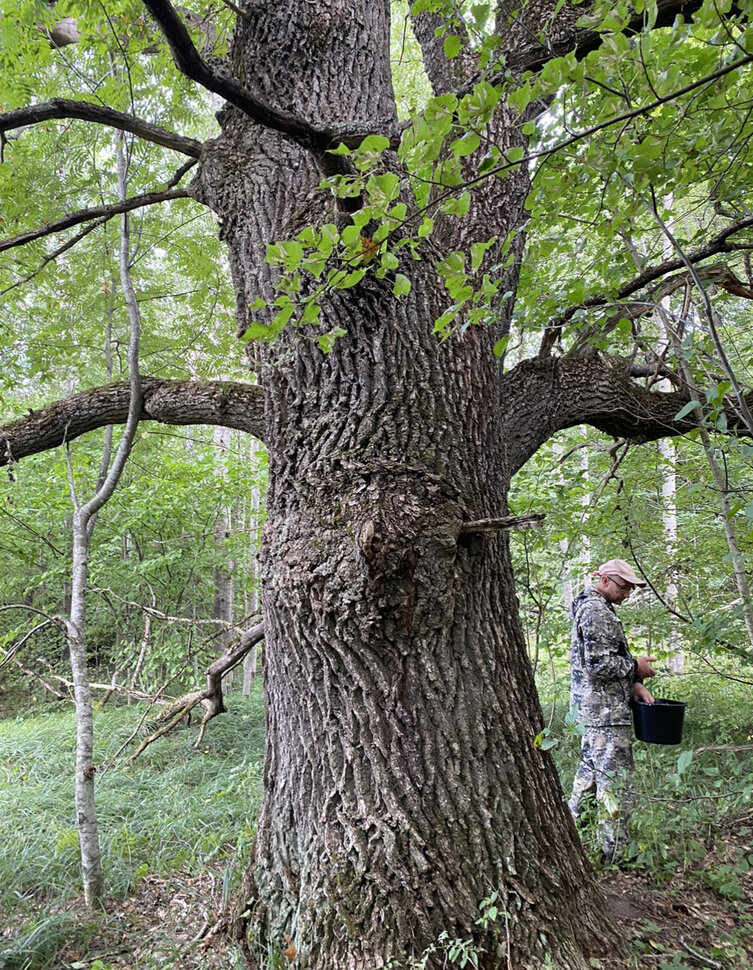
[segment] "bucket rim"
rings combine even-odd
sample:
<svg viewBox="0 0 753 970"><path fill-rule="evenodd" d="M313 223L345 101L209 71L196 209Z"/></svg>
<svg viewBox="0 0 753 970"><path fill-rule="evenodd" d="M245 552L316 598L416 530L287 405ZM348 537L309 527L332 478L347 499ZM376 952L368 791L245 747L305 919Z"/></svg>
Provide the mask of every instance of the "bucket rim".
<svg viewBox="0 0 753 970"><path fill-rule="evenodd" d="M649 708L653 708L657 706L678 707L687 707L687 702L664 698L655 698L654 703L648 703L644 701L634 700L633 703L637 706Z"/></svg>

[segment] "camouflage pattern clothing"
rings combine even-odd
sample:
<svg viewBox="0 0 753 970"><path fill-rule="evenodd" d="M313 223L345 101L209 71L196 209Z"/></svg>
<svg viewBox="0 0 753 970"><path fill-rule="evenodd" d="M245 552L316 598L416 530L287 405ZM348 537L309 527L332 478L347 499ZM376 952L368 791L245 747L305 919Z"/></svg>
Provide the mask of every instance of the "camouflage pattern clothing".
<svg viewBox="0 0 753 970"><path fill-rule="evenodd" d="M575 776L572 794L568 804L573 818L577 820L583 808L584 795L595 792L599 810L599 833L602 851L610 859L625 843L634 799L632 789L633 757L630 701L635 680L636 663L630 653L621 623L612 605L596 589L588 588L572 603L573 624L571 644L571 706L575 706L585 729L581 744L581 763Z"/></svg>

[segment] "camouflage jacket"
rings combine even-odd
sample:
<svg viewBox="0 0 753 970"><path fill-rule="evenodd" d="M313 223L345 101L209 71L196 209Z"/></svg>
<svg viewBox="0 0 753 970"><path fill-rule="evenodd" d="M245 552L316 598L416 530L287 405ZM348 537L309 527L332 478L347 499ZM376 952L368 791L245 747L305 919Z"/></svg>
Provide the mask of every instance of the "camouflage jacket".
<svg viewBox="0 0 753 970"><path fill-rule="evenodd" d="M635 680L636 663L630 653L621 623L612 605L596 589L588 588L572 602L573 625L571 643L571 705L577 705L580 719L591 727L629 725L631 721L630 701Z"/></svg>

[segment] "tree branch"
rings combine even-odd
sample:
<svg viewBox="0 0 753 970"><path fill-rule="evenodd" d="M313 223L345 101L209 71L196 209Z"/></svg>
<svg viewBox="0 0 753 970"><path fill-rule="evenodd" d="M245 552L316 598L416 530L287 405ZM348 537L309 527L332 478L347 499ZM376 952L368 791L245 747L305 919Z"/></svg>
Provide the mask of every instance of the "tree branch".
<svg viewBox="0 0 753 970"><path fill-rule="evenodd" d="M223 426L244 431L262 440L264 436L263 394L260 387L234 382L173 381L147 377L142 380L144 398L140 420L152 420L171 425L202 425ZM0 466L58 446L97 428L124 423L127 417L130 395L129 383L121 382L88 390L53 404L0 428Z"/></svg>
<svg viewBox="0 0 753 970"><path fill-rule="evenodd" d="M113 216L144 207L178 199L191 197L185 188L176 188L167 191L150 193L108 205L96 207L71 213L40 228L0 241L0 252L29 243L37 239L57 233L84 222L95 220L105 221Z"/></svg>
<svg viewBox="0 0 753 970"><path fill-rule="evenodd" d="M204 689L190 692L172 702L162 711L157 719L159 726L153 733L143 740L130 759L136 758L152 743L169 732L200 703L204 706L205 712L197 739L193 746L198 749L203 739L207 723L214 717L226 711L222 691L222 678L239 664L250 650L264 638L264 623L261 622L241 634L239 642L232 646L213 662L206 670L206 685Z"/></svg>
<svg viewBox="0 0 753 970"><path fill-rule="evenodd" d="M313 154L327 174L344 173L346 164L343 157L327 154L327 150L335 147L342 142L351 148L357 148L368 134L381 133L389 137L393 147L397 148L400 138L399 132L394 122L386 120L367 125L357 123L320 127L299 116L276 107L244 87L234 78L220 70L213 70L196 49L185 25L173 6L166 0L143 0L145 6L163 32L172 53L175 64L182 73L238 108L254 121L281 134Z"/></svg>
<svg viewBox="0 0 753 970"><path fill-rule="evenodd" d="M604 40L605 34L589 27L579 27L571 21L563 30L563 24L568 16L579 18L588 15L588 9L568 4L561 17L555 17L550 30L545 30L547 37L546 45L539 42L518 49L507 58L506 69L519 73L526 71L538 71L551 60L574 52L577 60L581 60L590 52L599 48ZM656 7L656 17L651 29L671 26L679 15L689 17L702 6L702 0L658 0ZM543 12L540 4L532 4L521 16L536 24L536 31L530 30L528 36L537 38L541 31L541 24L547 24L552 4L546 1ZM646 13L632 15L621 32L628 36L641 33L647 26ZM504 79L504 72L500 72L499 78L489 79L492 83Z"/></svg>
<svg viewBox="0 0 753 970"><path fill-rule="evenodd" d="M619 289L615 295L596 294L579 304L571 306L560 315L550 320L544 329L538 354L541 358L549 354L564 326L579 309L604 307L632 296L653 282L686 267L687 263L695 265L713 256L723 253L736 251L736 246L729 242L730 237L744 230L753 228L753 215L748 215L725 228L702 246L681 258L669 259L645 270ZM734 275L725 264L721 263L710 267L700 273L700 277L715 283L734 295L750 298L751 293Z"/></svg>
<svg viewBox="0 0 753 970"><path fill-rule="evenodd" d="M529 513L522 515L491 518L462 522L460 529L460 534L474 534L486 532L509 531L515 531L541 527L543 524L544 514L538 513Z"/></svg>
<svg viewBox="0 0 753 970"><path fill-rule="evenodd" d="M583 357L535 358L523 361L505 375L502 386L501 407L507 415L528 414L530 419L513 425L507 440L511 465L516 472L556 431L587 423L607 434L636 443L687 433L697 426L693 414L676 421L675 416L689 400L687 393L650 390L632 381L628 376L629 362L595 353ZM729 409L727 416L732 433L745 434L739 418ZM531 410L537 413L539 420L530 421Z"/></svg>
<svg viewBox="0 0 753 970"><path fill-rule="evenodd" d="M44 121L68 118L77 119L104 125L132 133L143 139L194 158L199 159L203 143L166 130L128 114L84 101L56 98L44 103L14 110L0 115L0 133L28 125L40 123Z"/></svg>

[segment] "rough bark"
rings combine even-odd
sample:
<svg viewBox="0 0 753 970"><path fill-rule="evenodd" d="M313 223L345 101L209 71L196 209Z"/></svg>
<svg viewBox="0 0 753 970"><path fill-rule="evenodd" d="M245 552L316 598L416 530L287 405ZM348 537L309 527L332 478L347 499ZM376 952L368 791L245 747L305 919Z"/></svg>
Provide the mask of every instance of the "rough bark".
<svg viewBox="0 0 753 970"><path fill-rule="evenodd" d="M245 431L259 438L263 437L264 415L261 389L255 386L229 382L174 381L143 377L142 382L143 398L139 418L175 425L220 425ZM110 425L124 423L128 413L131 393L128 382L119 382L85 391L36 411L30 410L28 415L0 428L0 466L74 440L87 432Z"/></svg>
<svg viewBox="0 0 753 970"><path fill-rule="evenodd" d="M413 280L409 298L395 301L389 280L368 279L323 301L323 327L348 331L325 356L305 328L290 329L255 360L265 392L270 479L261 567L266 635L267 746L264 799L253 866L253 941L264 950L294 939L299 967L357 970L419 953L442 933L483 939L483 966L493 967L507 954L515 967L540 966L545 952L572 970L616 943L583 857L549 758L532 745L542 723L517 611L506 538L461 534L462 522L504 517L506 488L514 471L540 444L523 414L534 402L533 428L571 421L575 408L551 415L533 383L545 395L562 375L518 371L507 379L491 351L495 334L476 330L440 345L431 331L444 299L428 261L399 267ZM332 0L294 7L255 2L239 24L232 59L234 73L273 87L275 102L324 126L338 118L389 117L393 113L387 56L388 4ZM273 277L262 259L265 243L283 237L294 216L332 221L332 211L310 200L320 177L312 158L289 140L261 128L232 108L222 114L223 135L208 146L194 191L220 214L238 298L238 329L246 328L253 299L273 296ZM467 240L505 231L520 217L525 181L514 178L495 185L492 220L472 217L464 227ZM479 901L498 890L507 916L486 933L475 927Z"/></svg>

